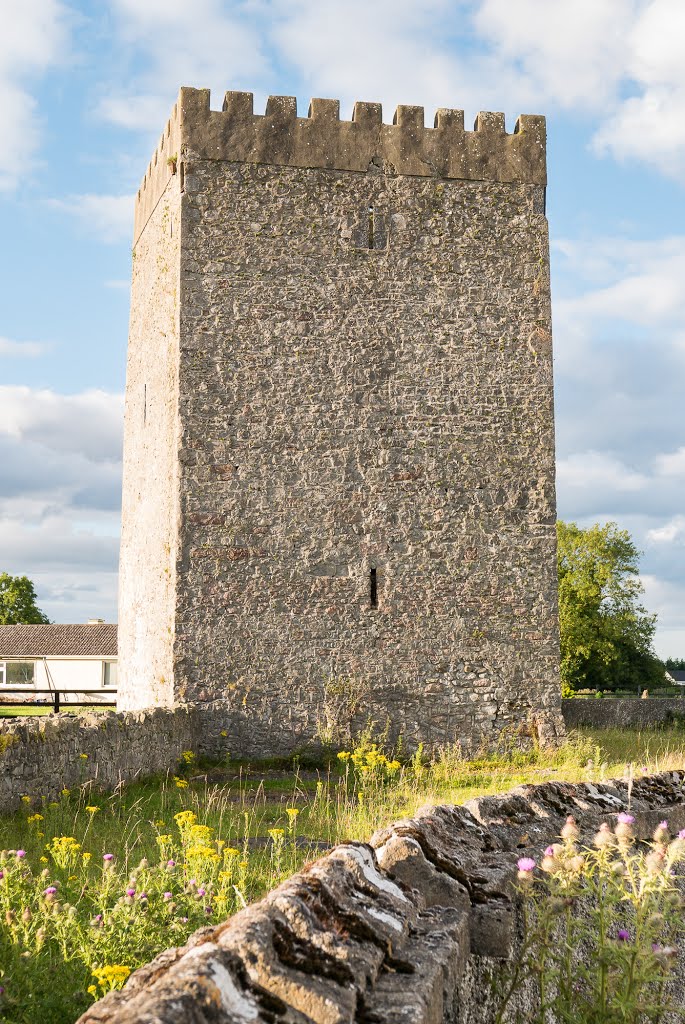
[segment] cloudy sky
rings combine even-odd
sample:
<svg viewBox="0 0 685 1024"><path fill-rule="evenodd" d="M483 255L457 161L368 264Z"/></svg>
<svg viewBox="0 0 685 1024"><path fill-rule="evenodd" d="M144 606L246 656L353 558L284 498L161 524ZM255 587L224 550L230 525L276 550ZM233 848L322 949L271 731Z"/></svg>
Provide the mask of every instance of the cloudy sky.
<svg viewBox="0 0 685 1024"><path fill-rule="evenodd" d="M115 620L121 463L121 439L133 196L181 84L212 88L212 107L220 109L225 89L253 90L258 112L269 93L296 95L303 114L311 96L338 97L348 118L355 100L382 101L387 122L398 103L424 104L429 126L436 106L465 108L468 124L480 109L505 110L510 131L519 112L547 114L555 342L559 515L582 523L613 520L630 531L641 549L646 605L660 615L656 649L663 656L685 654L685 408L681 396L685 363L685 3L678 0L223 0L0 0L0 569L33 577L42 606L55 621L81 621L93 615Z"/></svg>

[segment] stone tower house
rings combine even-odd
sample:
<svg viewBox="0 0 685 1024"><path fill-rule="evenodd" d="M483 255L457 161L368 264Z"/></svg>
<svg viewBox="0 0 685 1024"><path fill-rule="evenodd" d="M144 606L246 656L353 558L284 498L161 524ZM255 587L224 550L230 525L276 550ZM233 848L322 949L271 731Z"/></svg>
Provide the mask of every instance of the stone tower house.
<svg viewBox="0 0 685 1024"><path fill-rule="evenodd" d="M425 128L423 108L400 106L391 125L383 124L379 104L356 103L352 121L340 121L337 101L313 99L308 118L297 117L295 99L271 97L263 116L253 114L251 93L227 93L222 112L211 111L209 91L183 88L137 196L127 385L120 607L120 703L124 708L221 699L231 723L261 737L264 754L295 747L316 735L341 741L347 728L368 724L413 743L474 742L531 721L549 738L559 726L552 368L544 118L524 115L507 135L502 114L479 114L474 131L465 131L461 110L438 110L434 128Z"/></svg>

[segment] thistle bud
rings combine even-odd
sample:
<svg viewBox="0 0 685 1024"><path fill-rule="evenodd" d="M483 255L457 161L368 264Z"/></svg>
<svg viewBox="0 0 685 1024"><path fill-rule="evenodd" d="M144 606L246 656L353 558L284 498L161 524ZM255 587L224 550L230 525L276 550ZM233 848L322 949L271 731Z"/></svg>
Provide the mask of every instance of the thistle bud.
<svg viewBox="0 0 685 1024"><path fill-rule="evenodd" d="M579 835L579 830L573 816L569 815L566 820L566 823L561 830L561 837L566 840L575 841Z"/></svg>
<svg viewBox="0 0 685 1024"><path fill-rule="evenodd" d="M617 815L617 824L614 832L619 839L624 842L632 839L634 834L633 831L632 826L635 820L633 816L624 812L622 812Z"/></svg>
<svg viewBox="0 0 685 1024"><path fill-rule="evenodd" d="M21 917L22 921L27 924L31 922L32 918L32 914L30 909L27 906L23 911Z"/></svg>
<svg viewBox="0 0 685 1024"><path fill-rule="evenodd" d="M615 837L608 824L606 823L602 823L598 832L594 838L594 844L597 849L605 849L614 845L616 841Z"/></svg>
<svg viewBox="0 0 685 1024"><path fill-rule="evenodd" d="M669 837L668 828L668 821L666 820L660 822L653 834L653 840L657 843L663 843L667 841Z"/></svg>
<svg viewBox="0 0 685 1024"><path fill-rule="evenodd" d="M650 874L657 874L662 871L664 864L664 853L658 850L654 850L645 857L645 866Z"/></svg>

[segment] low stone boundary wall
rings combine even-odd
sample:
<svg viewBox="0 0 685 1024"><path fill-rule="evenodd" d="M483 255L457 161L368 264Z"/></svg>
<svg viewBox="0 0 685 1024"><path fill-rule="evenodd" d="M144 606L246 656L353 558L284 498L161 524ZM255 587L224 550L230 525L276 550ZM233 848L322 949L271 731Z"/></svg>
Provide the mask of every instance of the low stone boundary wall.
<svg viewBox="0 0 685 1024"><path fill-rule="evenodd" d="M668 698L633 699L627 698L575 698L562 700L562 713L567 729L582 726L605 728L655 727L675 722L685 723L685 698Z"/></svg>
<svg viewBox="0 0 685 1024"><path fill-rule="evenodd" d="M503 960L515 956L519 934L513 886L519 856L537 856L558 834L568 814L574 814L586 843L603 820L614 824L616 812L630 808L639 837L648 837L662 818L668 818L671 832L685 827L685 771L601 784L547 784L519 787L504 795L476 799L463 806L429 807L376 833L368 844L343 844L280 886L260 902L219 926L199 929L184 947L168 950L132 975L125 988L102 999L81 1016L79 1024L351 1024L493 1024L497 991L503 983ZM518 995L517 1019L531 1019L536 995L530 986Z"/></svg>
<svg viewBox="0 0 685 1024"><path fill-rule="evenodd" d="M222 745L227 742L221 735L221 720L217 725L209 722L207 709L185 706L171 709L160 708L128 713L102 712L73 715L64 714L7 719L0 722L0 813L8 813L18 808L22 795L50 799L55 798L63 788L72 789L90 780L108 790L121 783L173 769L185 749L220 757Z"/></svg>

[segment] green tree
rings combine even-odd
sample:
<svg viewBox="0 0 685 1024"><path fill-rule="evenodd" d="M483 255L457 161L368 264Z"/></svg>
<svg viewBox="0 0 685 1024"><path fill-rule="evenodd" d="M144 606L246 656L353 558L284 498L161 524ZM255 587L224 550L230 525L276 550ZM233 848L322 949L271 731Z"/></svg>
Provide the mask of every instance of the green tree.
<svg viewBox="0 0 685 1024"><path fill-rule="evenodd" d="M685 670L685 658L674 658L670 657L665 659L664 663L667 669L681 670Z"/></svg>
<svg viewBox="0 0 685 1024"><path fill-rule="evenodd" d="M50 622L49 618L38 608L35 590L32 582L27 576L12 576L6 573L0 573L0 624L42 624Z"/></svg>
<svg viewBox="0 0 685 1024"><path fill-rule="evenodd" d="M562 688L574 690L587 687L604 690L633 689L664 684L664 667L652 650L657 616L648 614L640 602L643 589L638 570L639 552L627 532L612 522L582 530L575 523L557 523Z"/></svg>

